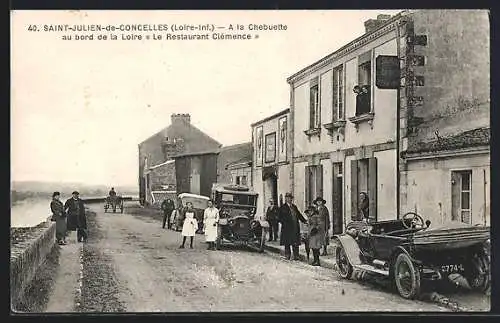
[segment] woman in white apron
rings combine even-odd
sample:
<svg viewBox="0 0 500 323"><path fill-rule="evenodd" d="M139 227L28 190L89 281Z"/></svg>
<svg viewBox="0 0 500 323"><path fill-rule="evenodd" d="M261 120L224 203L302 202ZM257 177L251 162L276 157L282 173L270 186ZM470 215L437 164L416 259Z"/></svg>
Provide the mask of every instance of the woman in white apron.
<svg viewBox="0 0 500 323"><path fill-rule="evenodd" d="M215 250L215 242L217 238L218 233L218 229L219 211L218 209L214 207L212 199L208 203L208 208L204 212L204 221L203 219L206 242L208 243L208 250Z"/></svg>
<svg viewBox="0 0 500 323"><path fill-rule="evenodd" d="M190 237L190 248L193 249L193 243L196 230L198 227L198 223L195 217L195 212L193 208L192 202L188 202L187 204L187 208L184 215L184 221L183 223L181 235L183 236L183 240L181 246L178 248L184 248L185 243L187 237Z"/></svg>

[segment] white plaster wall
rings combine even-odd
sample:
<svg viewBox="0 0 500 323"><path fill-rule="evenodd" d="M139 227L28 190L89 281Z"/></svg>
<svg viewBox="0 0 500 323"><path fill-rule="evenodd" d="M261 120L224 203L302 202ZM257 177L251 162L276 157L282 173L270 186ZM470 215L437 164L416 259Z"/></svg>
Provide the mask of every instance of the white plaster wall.
<svg viewBox="0 0 500 323"><path fill-rule="evenodd" d="M343 217L344 229L347 223L351 222L351 167L351 161L355 159L355 156L348 156L345 158L343 174L344 182L344 190L343 194L344 198L344 219Z"/></svg>
<svg viewBox="0 0 500 323"><path fill-rule="evenodd" d="M428 219L432 221L433 225L437 225L451 222L452 207L451 192L451 171L472 170L472 195L471 193L472 221L473 224L490 224L490 189L489 185L490 169L490 159L488 155L479 156L458 157L436 160L425 160L409 163L408 180L408 200L407 205L402 206L402 213L409 211L417 211L425 220ZM486 185L484 180L486 177ZM484 193L486 188L486 196Z"/></svg>
<svg viewBox="0 0 500 323"><path fill-rule="evenodd" d="M293 193L295 202L300 211L304 210L305 204L305 167L308 165L305 161L300 163L294 163L294 191Z"/></svg>
<svg viewBox="0 0 500 323"><path fill-rule="evenodd" d="M359 123L359 131L357 133L353 123L347 121L346 126L346 147L355 147L371 145L391 141L395 141L396 127L396 120L397 90L392 90L380 89L375 86L375 58L379 55L397 55L397 48L396 40L394 39L374 48L374 59L372 62L372 71L373 113L374 111L373 130L367 122ZM353 87L358 84L358 62L357 57L346 63L346 119L355 116L356 106L356 99L353 91Z"/></svg>
<svg viewBox="0 0 500 323"><path fill-rule="evenodd" d="M326 205L329 211L330 219L331 224L333 220L333 194L332 190L333 180L333 167L332 163L330 159L325 159L320 161L323 169L323 197L326 201ZM330 225L330 234L332 231Z"/></svg>
<svg viewBox="0 0 500 323"><path fill-rule="evenodd" d="M258 198L257 207L257 211L263 212L264 210L265 201L263 200L264 196L262 176L262 169L260 168L254 168L253 184L253 188L255 192L259 194Z"/></svg>
<svg viewBox="0 0 500 323"><path fill-rule="evenodd" d="M283 196L283 200L284 202L284 197L287 192L290 192L290 165L288 164L286 165L282 165L278 167L278 199L277 203L279 203L279 197L281 193Z"/></svg>
<svg viewBox="0 0 500 323"><path fill-rule="evenodd" d="M397 219L397 207L396 198L397 194L396 183L396 150L387 150L385 151L374 152L374 155L377 159L377 216L379 221Z"/></svg>

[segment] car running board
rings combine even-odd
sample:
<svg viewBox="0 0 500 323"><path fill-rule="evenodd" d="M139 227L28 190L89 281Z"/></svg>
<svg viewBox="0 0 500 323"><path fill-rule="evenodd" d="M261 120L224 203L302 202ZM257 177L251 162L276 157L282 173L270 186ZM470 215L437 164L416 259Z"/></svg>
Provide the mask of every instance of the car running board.
<svg viewBox="0 0 500 323"><path fill-rule="evenodd" d="M366 264L361 264L363 265L353 265L353 268L359 270L375 273L386 276L389 276L389 271L387 270L380 269L370 265Z"/></svg>

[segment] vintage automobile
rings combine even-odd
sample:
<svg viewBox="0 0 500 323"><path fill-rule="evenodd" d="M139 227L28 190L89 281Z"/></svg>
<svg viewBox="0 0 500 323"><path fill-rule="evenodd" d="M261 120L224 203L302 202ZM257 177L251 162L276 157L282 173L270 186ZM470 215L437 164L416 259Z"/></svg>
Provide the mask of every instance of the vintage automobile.
<svg viewBox="0 0 500 323"><path fill-rule="evenodd" d="M218 235L216 242L216 248L219 249L224 242L247 245L251 247L257 247L260 252L264 251L267 230L269 227L269 223L260 217L256 216L257 202L258 194L248 187L237 185L215 183L212 188L212 198L216 206L219 210Z"/></svg>
<svg viewBox="0 0 500 323"><path fill-rule="evenodd" d="M354 270L363 271L388 277L392 281L400 295L404 298L410 299L418 297L424 283L447 280L451 274L458 274L465 278L472 289L486 291L490 286L490 260L487 248L490 237L490 228L483 226L474 226L461 223L454 223L444 227L430 228L431 221L424 222L421 216L412 212L408 212L401 219L368 223L357 221L349 223L344 234L334 236L338 243L336 251L336 262L339 274L343 279L351 279Z"/></svg>
<svg viewBox="0 0 500 323"><path fill-rule="evenodd" d="M115 213L118 206L119 210L120 208L120 213L123 213L124 205L123 199L122 196L107 196L106 200L105 201L104 210L106 214L111 207L113 213Z"/></svg>
<svg viewBox="0 0 500 323"><path fill-rule="evenodd" d="M193 208L195 212L195 218L200 222L203 218L204 211L208 206L209 197L195 194L187 193L182 193L178 195L178 202L185 208L187 203L190 202L193 204ZM174 214L171 218L172 230L178 231L182 231L182 224L183 218L178 213L177 207Z"/></svg>

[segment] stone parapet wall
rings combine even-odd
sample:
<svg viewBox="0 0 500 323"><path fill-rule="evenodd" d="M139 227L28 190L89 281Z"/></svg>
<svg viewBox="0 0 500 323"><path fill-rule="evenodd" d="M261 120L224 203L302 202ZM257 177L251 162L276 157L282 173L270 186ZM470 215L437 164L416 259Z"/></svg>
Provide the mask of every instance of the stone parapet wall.
<svg viewBox="0 0 500 323"><path fill-rule="evenodd" d="M16 306L22 298L25 289L32 280L38 268L45 260L47 256L52 250L55 244L55 237L56 227L55 222L48 221L38 226L29 232L29 236L21 242L17 243L11 242L10 271L10 285L11 307L15 312Z"/></svg>

